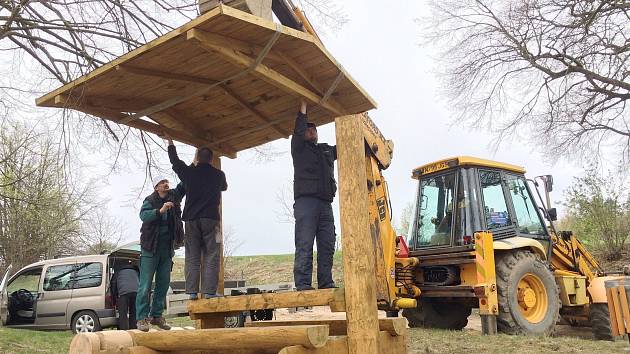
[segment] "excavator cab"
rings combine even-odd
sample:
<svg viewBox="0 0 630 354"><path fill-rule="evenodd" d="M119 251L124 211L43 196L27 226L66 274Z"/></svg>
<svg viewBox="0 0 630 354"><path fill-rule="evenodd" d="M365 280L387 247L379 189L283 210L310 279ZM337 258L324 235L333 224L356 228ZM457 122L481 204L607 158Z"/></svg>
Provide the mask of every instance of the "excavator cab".
<svg viewBox="0 0 630 354"><path fill-rule="evenodd" d="M411 254L422 254L470 249L473 247L474 233L484 230L491 231L495 240L519 237L534 239L542 243L546 254L550 244L550 237L543 218L544 210L537 207L533 199L533 194L524 176L525 170L521 167L468 157L460 157L439 161L413 170L413 177L419 180L416 205L412 218L412 227L408 235Z"/></svg>

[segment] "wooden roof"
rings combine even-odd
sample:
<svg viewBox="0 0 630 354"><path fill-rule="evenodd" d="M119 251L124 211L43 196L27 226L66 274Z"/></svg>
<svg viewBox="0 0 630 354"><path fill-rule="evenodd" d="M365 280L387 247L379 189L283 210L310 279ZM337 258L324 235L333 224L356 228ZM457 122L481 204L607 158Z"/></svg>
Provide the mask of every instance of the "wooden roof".
<svg viewBox="0 0 630 354"><path fill-rule="evenodd" d="M343 69L317 39L310 35L223 5L216 8L186 24L37 99L37 106L75 109L102 118L157 134L165 133L182 142L195 146L208 145L221 155L235 157L236 152L288 136L292 133L295 116L302 98L309 102L309 119L317 125L329 123L339 116L367 111L376 107L376 103Z"/></svg>

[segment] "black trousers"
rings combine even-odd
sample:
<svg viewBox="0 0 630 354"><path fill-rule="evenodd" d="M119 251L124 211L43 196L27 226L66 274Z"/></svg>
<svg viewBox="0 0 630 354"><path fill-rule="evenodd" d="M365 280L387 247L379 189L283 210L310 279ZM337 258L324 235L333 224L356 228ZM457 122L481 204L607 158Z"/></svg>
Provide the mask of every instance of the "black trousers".
<svg viewBox="0 0 630 354"><path fill-rule="evenodd" d="M317 277L318 289L335 287L332 275L333 258L336 238L333 212L331 203L312 197L301 197L295 200L294 206L295 228L295 245L294 276L295 285L298 290L311 288L313 264L313 248L315 241L317 245Z"/></svg>
<svg viewBox="0 0 630 354"><path fill-rule="evenodd" d="M118 330L136 329L136 297L137 293L129 293L118 297L117 300L119 314L118 325Z"/></svg>

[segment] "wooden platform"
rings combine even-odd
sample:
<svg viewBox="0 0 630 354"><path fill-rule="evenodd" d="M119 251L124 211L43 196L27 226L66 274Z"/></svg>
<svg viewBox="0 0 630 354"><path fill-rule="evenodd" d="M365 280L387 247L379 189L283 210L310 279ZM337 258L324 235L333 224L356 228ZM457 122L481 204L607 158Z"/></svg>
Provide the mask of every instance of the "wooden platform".
<svg viewBox="0 0 630 354"><path fill-rule="evenodd" d="M307 33L295 30L226 6L221 5L190 22L38 99L37 106L70 108L156 134L167 133L177 140L194 146L207 145L223 156L236 157L236 152L291 135L300 99L309 101L309 118L318 125L333 122L335 117L367 111L376 107L376 103L349 75L316 38Z"/></svg>

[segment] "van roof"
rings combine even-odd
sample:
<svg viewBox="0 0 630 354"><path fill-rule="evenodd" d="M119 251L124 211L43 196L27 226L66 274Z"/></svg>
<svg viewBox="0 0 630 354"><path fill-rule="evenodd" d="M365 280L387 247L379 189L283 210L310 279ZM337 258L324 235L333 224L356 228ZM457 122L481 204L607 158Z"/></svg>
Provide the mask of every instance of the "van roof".
<svg viewBox="0 0 630 354"><path fill-rule="evenodd" d="M30 264L23 268L28 268L37 266L41 266L55 264L60 264L67 263L70 261L78 262L95 261L101 261L109 256L109 254L105 254L101 255L94 255L74 256L66 257L51 259L44 260Z"/></svg>

